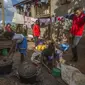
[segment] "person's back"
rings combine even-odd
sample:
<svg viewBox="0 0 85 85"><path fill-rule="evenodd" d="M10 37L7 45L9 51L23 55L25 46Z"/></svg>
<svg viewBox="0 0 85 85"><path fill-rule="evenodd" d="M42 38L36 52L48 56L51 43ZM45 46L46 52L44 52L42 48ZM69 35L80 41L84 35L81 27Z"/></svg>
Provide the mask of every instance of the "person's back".
<svg viewBox="0 0 85 85"><path fill-rule="evenodd" d="M40 30L39 21L37 20L34 25L33 28L33 33L35 45L36 47L38 43L38 39L40 36Z"/></svg>
<svg viewBox="0 0 85 85"><path fill-rule="evenodd" d="M23 41L24 37L22 34L17 34L15 33L12 39L12 40L16 40L17 43L19 43Z"/></svg>
<svg viewBox="0 0 85 85"><path fill-rule="evenodd" d="M36 23L33 27L33 35L37 37L41 36L40 35L40 26L37 24Z"/></svg>

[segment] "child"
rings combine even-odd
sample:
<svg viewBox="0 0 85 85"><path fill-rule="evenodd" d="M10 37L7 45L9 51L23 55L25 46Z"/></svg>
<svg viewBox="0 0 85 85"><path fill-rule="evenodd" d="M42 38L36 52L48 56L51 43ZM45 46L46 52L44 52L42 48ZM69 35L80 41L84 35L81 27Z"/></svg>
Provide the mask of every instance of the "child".
<svg viewBox="0 0 85 85"><path fill-rule="evenodd" d="M39 21L37 20L33 26L33 34L34 38L35 46L37 46L38 39L40 36L40 30Z"/></svg>
<svg viewBox="0 0 85 85"><path fill-rule="evenodd" d="M53 42L49 42L48 45L48 47L42 51L42 55L43 59L42 59L44 62L49 64L49 62L52 66L53 65L55 64L51 62L54 60L53 58L55 54L55 47Z"/></svg>
<svg viewBox="0 0 85 85"><path fill-rule="evenodd" d="M26 56L27 44L27 40L22 34L18 34L11 32L5 32L4 35L6 38L11 39L12 39L13 43L11 48L9 52L9 56L13 51L14 49L17 45L17 48L19 51L21 55L21 62L25 61L24 60L24 56Z"/></svg>
<svg viewBox="0 0 85 85"><path fill-rule="evenodd" d="M42 55L47 56L45 57L51 56L52 56L52 55L55 51L54 43L52 42L51 41L48 45L48 47L42 51Z"/></svg>

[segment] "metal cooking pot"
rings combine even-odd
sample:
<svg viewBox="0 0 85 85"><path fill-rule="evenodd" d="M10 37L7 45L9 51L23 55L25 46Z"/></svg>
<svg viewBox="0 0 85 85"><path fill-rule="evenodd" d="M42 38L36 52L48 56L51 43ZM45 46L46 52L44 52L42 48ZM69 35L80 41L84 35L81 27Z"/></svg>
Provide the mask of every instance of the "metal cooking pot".
<svg viewBox="0 0 85 85"><path fill-rule="evenodd" d="M20 66L18 71L21 82L26 83L30 83L31 84L36 82L37 73L37 69L36 66L31 63L25 62L23 62Z"/></svg>

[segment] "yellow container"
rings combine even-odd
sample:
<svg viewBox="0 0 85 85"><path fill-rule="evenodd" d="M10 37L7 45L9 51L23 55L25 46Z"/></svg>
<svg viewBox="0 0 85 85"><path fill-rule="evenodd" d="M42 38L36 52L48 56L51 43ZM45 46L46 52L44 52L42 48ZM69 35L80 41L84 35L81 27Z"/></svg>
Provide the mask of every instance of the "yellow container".
<svg viewBox="0 0 85 85"><path fill-rule="evenodd" d="M39 45L35 48L37 49L35 50L42 51L46 48L46 45Z"/></svg>

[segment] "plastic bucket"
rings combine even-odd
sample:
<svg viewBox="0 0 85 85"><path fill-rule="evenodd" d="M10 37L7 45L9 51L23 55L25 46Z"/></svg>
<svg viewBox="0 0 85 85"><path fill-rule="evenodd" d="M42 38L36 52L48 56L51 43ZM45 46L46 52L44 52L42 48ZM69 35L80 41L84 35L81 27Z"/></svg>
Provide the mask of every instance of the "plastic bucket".
<svg viewBox="0 0 85 85"><path fill-rule="evenodd" d="M2 55L5 56L9 55L8 54L8 50L7 49L3 49L2 51Z"/></svg>
<svg viewBox="0 0 85 85"><path fill-rule="evenodd" d="M53 76L56 77L60 77L61 75L61 70L57 68L53 68L52 73Z"/></svg>

